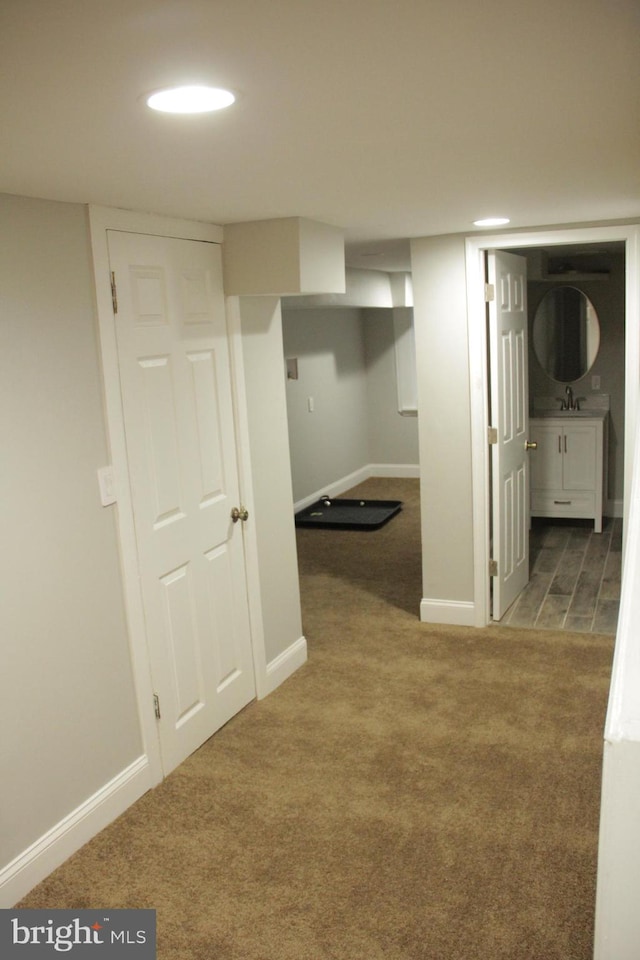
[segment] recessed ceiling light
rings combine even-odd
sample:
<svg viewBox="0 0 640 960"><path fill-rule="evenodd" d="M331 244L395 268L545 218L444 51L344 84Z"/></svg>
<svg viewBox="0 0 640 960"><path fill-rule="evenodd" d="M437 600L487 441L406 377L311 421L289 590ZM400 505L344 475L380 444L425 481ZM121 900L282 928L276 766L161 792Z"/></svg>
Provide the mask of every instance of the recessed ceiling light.
<svg viewBox="0 0 640 960"><path fill-rule="evenodd" d="M148 106L152 109L163 112L186 114L206 113L222 109L233 104L236 98L229 90L201 85L188 85L179 87L164 89L151 94L146 101Z"/></svg>
<svg viewBox="0 0 640 960"><path fill-rule="evenodd" d="M490 227L506 225L510 222L509 218L501 217L491 217L473 221L473 224L478 227Z"/></svg>

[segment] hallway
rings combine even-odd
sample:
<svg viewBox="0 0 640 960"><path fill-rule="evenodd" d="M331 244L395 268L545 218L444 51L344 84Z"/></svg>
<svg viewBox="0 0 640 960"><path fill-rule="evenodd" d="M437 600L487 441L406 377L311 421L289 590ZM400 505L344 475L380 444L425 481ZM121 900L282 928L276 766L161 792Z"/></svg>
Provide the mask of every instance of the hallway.
<svg viewBox="0 0 640 960"><path fill-rule="evenodd" d="M419 482L413 479L371 479L352 492L365 499L402 499L403 510L377 531L298 529L304 627L310 660L267 698L251 703L158 785L39 884L18 905L26 909L157 909L159 960L588 960L593 957L593 925L602 760L602 727L607 703L613 638L598 634L491 626L483 629L421 623L418 617L420 593Z"/></svg>

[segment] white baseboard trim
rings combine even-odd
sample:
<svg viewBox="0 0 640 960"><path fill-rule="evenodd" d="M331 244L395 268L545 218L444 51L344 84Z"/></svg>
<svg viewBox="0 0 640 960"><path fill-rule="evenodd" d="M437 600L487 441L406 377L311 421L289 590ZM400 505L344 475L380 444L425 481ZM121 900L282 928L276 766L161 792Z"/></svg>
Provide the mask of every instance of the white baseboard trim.
<svg viewBox="0 0 640 960"><path fill-rule="evenodd" d="M11 908L32 889L81 847L116 818L153 786L148 758L144 754L136 760L52 828L0 871L0 908Z"/></svg>
<svg viewBox="0 0 640 960"><path fill-rule="evenodd" d="M475 617L475 604L471 602L462 602L422 598L420 606L420 618L421 622L465 626L476 626Z"/></svg>
<svg viewBox="0 0 640 960"><path fill-rule="evenodd" d="M294 507L295 513L314 503L324 495L331 497L337 496L345 491L369 478L370 474L367 466L366 466L342 478L324 486L318 490L300 500L295 502Z"/></svg>
<svg viewBox="0 0 640 960"><path fill-rule="evenodd" d="M305 636L301 637L275 658L267 664L265 681L258 694L258 699L262 699L271 693L307 661L307 644Z"/></svg>
<svg viewBox="0 0 640 960"><path fill-rule="evenodd" d="M604 512L606 516L616 518L622 518L624 515L623 504L623 500L607 500L605 504L605 508Z"/></svg>
<svg viewBox="0 0 640 960"><path fill-rule="evenodd" d="M314 503L324 495L335 497L372 477L420 478L420 469L418 464L368 464L356 471L329 484L325 484L322 488L294 503L294 511L297 512Z"/></svg>
<svg viewBox="0 0 640 960"><path fill-rule="evenodd" d="M404 478L414 478L418 479L420 476L420 468L419 464L369 464L369 476L373 477Z"/></svg>

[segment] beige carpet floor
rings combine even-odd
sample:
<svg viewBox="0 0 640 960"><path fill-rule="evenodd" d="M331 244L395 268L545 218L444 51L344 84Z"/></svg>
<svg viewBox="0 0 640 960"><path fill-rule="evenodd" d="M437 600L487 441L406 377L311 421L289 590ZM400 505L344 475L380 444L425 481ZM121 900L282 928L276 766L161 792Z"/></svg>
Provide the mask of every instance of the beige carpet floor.
<svg viewBox="0 0 640 960"><path fill-rule="evenodd" d="M417 481L368 481L355 495L405 501L403 512L377 532L300 530L298 538L308 663L266 700L251 704L173 773L34 890L20 904L25 907L155 907L158 912L158 956L164 960L564 960L591 960L602 740L613 640L611 636L492 627L483 630L421 625L417 615L421 589Z"/></svg>

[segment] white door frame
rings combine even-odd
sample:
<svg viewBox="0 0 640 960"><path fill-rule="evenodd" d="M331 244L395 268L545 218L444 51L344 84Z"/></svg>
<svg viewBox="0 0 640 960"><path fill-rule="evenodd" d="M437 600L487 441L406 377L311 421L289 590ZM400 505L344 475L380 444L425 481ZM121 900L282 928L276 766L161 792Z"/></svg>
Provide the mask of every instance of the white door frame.
<svg viewBox="0 0 640 960"><path fill-rule="evenodd" d="M148 760L150 786L160 782L163 776L159 737L153 709L153 691L142 601L139 584L137 550L126 447L123 411L120 393L118 356L111 293L107 231L112 230L182 239L222 243L224 230L219 226L109 208L90 206L88 212L102 368L107 431L117 502L117 522L123 587L133 673L144 752ZM240 352L229 345L234 406L236 410L236 442L242 448L242 413L238 419L238 397L243 395L243 371ZM264 638L259 624L251 616L251 638L258 696L263 686L260 667L265 664ZM252 574L257 568L257 547L251 530L243 530L250 610L256 606L251 600ZM239 455L238 469L241 494L250 486L250 477L246 476L246 461Z"/></svg>
<svg viewBox="0 0 640 960"><path fill-rule="evenodd" d="M487 362L484 254L490 248L506 249L571 244L583 244L624 241L626 246L625 275L625 402L624 517L628 516L640 387L640 225L635 224L539 230L516 233L475 235L466 239L467 307L470 384L470 403L472 459L475 626L486 626L490 621L490 585L488 565L491 528L490 523L489 446L487 442L488 411L487 398L488 375Z"/></svg>

